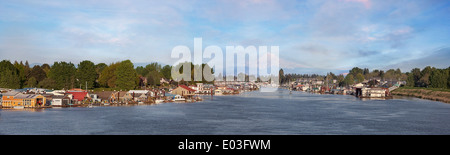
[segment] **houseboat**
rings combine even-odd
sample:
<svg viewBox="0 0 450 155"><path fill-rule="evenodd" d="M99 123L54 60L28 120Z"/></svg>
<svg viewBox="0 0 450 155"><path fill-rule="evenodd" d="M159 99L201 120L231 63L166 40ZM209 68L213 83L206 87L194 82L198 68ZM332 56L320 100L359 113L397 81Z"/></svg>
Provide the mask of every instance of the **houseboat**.
<svg viewBox="0 0 450 155"><path fill-rule="evenodd" d="M186 100L183 96L179 95L176 95L173 100L176 101L186 101Z"/></svg>

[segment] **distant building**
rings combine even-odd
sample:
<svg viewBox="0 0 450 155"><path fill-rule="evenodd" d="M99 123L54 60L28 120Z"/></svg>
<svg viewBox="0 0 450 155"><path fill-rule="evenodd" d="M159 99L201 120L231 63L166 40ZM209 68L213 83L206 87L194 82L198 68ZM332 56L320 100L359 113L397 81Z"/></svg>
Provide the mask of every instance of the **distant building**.
<svg viewBox="0 0 450 155"><path fill-rule="evenodd" d="M195 95L195 92L196 90L190 88L184 85L179 85L178 87L171 91L173 92L170 93L183 96L191 96Z"/></svg>

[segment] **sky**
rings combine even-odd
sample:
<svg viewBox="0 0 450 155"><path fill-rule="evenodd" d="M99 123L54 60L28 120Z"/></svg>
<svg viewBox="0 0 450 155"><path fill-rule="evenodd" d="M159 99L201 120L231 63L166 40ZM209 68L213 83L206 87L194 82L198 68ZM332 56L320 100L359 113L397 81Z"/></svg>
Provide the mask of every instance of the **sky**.
<svg viewBox="0 0 450 155"><path fill-rule="evenodd" d="M291 0L131 0L124 1L110 0L62 0L1 0L0 5L0 60L23 61L40 64L45 63L52 64L56 61L65 61L77 64L85 59L97 63L110 63L128 59L137 64L144 64L155 62L171 65L178 60L170 57L173 48L179 45L190 47L193 53L194 38L202 38L203 48L212 45L220 47L225 51L225 46L279 46L279 62L285 73L315 74L323 74L327 72L344 73L354 67L378 69L400 68L404 73L416 67L421 68L428 66L443 68L450 67L450 1L444 0L308 0L301 1Z"/></svg>

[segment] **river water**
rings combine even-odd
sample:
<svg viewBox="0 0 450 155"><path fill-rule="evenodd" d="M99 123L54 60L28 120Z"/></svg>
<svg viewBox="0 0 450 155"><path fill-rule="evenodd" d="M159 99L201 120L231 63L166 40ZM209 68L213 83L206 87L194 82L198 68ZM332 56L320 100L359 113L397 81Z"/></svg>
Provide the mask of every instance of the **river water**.
<svg viewBox="0 0 450 155"><path fill-rule="evenodd" d="M280 90L272 93L254 92L248 92L235 96L215 96L211 99L205 96L205 101L193 103L168 103L155 105L109 107L79 108L57 108L38 110L10 110L4 109L0 110L0 134L7 134L20 135L24 134L55 135L105 134L146 135L160 134L164 135L179 134L185 135L200 134L212 135L233 134L256 134L271 135L300 134L444 134L450 134L450 104L413 98L398 98L384 101L376 100L369 100L363 101L352 96L311 94L302 92L291 92L284 90Z"/></svg>

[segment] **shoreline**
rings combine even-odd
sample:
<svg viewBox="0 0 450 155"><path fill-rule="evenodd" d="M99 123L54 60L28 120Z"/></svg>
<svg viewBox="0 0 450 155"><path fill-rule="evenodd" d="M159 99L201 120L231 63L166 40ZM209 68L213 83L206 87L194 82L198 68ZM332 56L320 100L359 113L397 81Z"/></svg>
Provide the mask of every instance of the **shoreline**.
<svg viewBox="0 0 450 155"><path fill-rule="evenodd" d="M432 90L423 88L398 88L392 92L391 91L392 95L404 96L413 97L435 101L437 101L445 103L450 104L450 92L436 90Z"/></svg>

